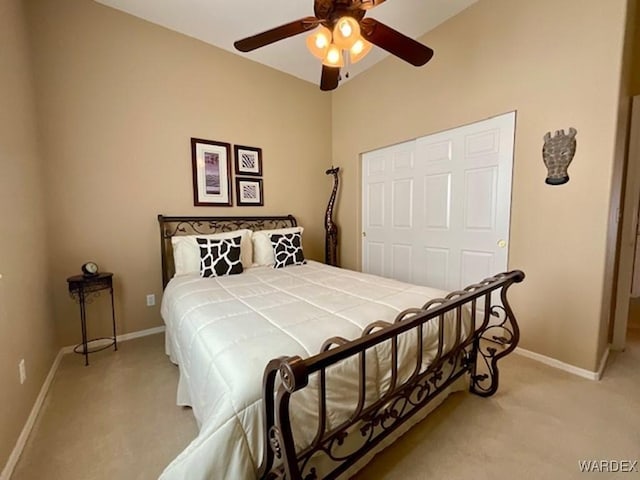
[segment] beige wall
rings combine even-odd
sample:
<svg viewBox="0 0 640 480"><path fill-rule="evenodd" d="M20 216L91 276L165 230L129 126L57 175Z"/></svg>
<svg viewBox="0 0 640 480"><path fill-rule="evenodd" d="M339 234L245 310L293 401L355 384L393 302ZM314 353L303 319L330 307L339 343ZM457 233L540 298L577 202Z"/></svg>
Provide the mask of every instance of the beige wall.
<svg viewBox="0 0 640 480"><path fill-rule="evenodd" d="M161 294L159 235L156 214L237 215L295 214L305 228L305 251L310 258L323 259L323 214L331 184L324 172L331 159L331 101L318 87L89 0L29 0L34 45L36 82L47 177L51 193L48 210L51 223L52 279L55 307L55 320L61 345L79 342L78 308L67 296L65 277L79 272L81 263L94 259L103 270L115 272L119 332L131 332L162 325L158 307L147 308L144 301L147 293ZM263 148L265 207L193 207L190 136ZM91 334L103 334L109 331L105 298L89 312Z"/></svg>
<svg viewBox="0 0 640 480"><path fill-rule="evenodd" d="M632 56L633 60L632 60L631 91L631 95L640 95L640 6L638 6L636 1L635 17L633 37Z"/></svg>
<svg viewBox="0 0 640 480"><path fill-rule="evenodd" d="M53 319L51 314L48 275L48 257L44 195L45 184L42 173L36 128L35 108L29 60L29 50L21 0L0 0L0 219L0 370L0 469L4 466L23 427L46 375L53 361L55 340ZM24 357L27 371L27 380L22 386L19 382L18 363Z"/></svg>
<svg viewBox="0 0 640 480"><path fill-rule="evenodd" d="M602 298L606 290L604 274L610 191L612 177L626 0L545 0L534 2L514 2L510 0L482 0L422 38L436 53L433 61L419 71L391 58L339 88L333 97L333 161L343 168L343 188L337 223L342 226L341 249L343 265L356 269L360 264L360 153L509 111L517 111L509 261L509 267L526 271L526 282L513 288L513 303L522 327L521 347L590 370L598 369ZM559 188L544 184L546 173L541 157L542 137L548 131L571 128L578 129L577 154L569 170L571 182Z"/></svg>

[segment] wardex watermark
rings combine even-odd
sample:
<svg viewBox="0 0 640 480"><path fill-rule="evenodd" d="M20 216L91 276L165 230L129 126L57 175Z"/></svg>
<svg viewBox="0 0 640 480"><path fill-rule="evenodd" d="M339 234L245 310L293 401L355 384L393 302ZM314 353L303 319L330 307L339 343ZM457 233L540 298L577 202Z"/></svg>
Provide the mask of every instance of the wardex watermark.
<svg viewBox="0 0 640 480"><path fill-rule="evenodd" d="M638 460L579 460L578 462L581 473L626 473L639 472Z"/></svg>

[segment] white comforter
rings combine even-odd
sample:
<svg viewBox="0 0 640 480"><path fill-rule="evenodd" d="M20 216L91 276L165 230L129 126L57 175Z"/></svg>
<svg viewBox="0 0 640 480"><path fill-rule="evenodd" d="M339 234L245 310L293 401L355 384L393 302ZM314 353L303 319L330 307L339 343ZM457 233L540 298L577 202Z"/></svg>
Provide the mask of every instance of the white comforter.
<svg viewBox="0 0 640 480"><path fill-rule="evenodd" d="M351 339L360 336L364 327L375 320L392 321L398 313L406 308L420 306L430 299L444 296L446 292L328 266L311 261L306 265L278 269L259 267L248 269L240 275L203 279L197 276L182 276L173 278L164 292L161 313L167 327L167 354L181 367L177 404L191 406L200 428L199 436L162 472L161 480L255 479L264 446L262 436L261 390L263 370L270 359L285 355L311 356L317 353L325 339L336 335ZM378 369L368 369L368 380L373 375L379 391L384 391L389 381L384 359L377 359ZM347 375L343 381L333 381L328 388L348 390L347 395L357 395L357 376ZM432 343L425 342L426 359L432 358L436 348L435 329L431 330ZM307 427L298 426L300 438L308 440L315 428L315 424Z"/></svg>

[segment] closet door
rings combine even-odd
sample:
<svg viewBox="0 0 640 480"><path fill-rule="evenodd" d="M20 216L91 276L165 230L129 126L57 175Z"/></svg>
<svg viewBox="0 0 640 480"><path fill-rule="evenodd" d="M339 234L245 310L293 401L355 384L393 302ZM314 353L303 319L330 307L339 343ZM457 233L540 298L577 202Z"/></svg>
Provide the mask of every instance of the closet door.
<svg viewBox="0 0 640 480"><path fill-rule="evenodd" d="M455 290L507 269L515 112L421 138L417 140L363 154L363 259L363 271L423 285L450 290Z"/></svg>
<svg viewBox="0 0 640 480"><path fill-rule="evenodd" d="M414 194L415 174L414 167L415 141L410 141L363 155L363 228L362 259L363 271L374 274L410 282L414 281L412 268L414 248Z"/></svg>

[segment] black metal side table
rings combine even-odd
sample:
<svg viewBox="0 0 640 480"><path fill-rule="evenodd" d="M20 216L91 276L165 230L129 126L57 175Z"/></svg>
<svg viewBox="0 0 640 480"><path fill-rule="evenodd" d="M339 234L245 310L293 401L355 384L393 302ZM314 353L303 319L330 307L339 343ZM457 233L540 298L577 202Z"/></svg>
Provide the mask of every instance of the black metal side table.
<svg viewBox="0 0 640 480"><path fill-rule="evenodd" d="M117 341L112 277L113 279L113 274L108 272L104 272L93 276L78 275L72 276L67 279L70 296L77 301L80 307L80 314L82 333L82 343L74 346L74 352L85 355L85 366L89 365L88 357L89 353L93 353L114 346L114 351L117 350ZM111 298L111 305L113 336L96 338L88 340L86 320L86 306L87 300L91 294L99 295L101 290L109 290ZM89 349L89 343L108 340L108 343Z"/></svg>

